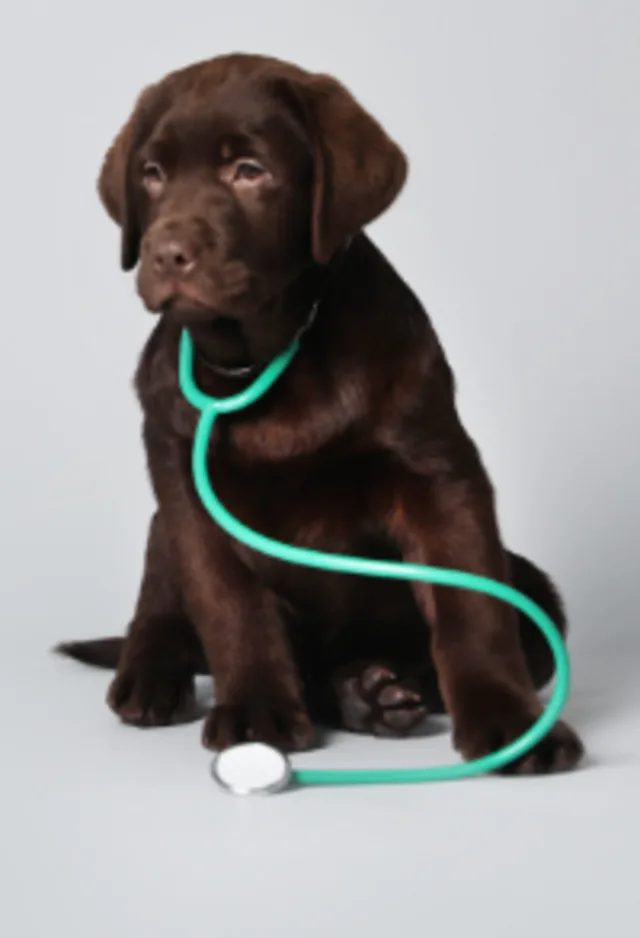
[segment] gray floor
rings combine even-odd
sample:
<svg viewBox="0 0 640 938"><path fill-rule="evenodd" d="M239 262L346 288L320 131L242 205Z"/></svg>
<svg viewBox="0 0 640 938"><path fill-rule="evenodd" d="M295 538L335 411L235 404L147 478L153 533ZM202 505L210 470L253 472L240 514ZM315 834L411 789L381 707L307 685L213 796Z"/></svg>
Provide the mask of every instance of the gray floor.
<svg viewBox="0 0 640 938"><path fill-rule="evenodd" d="M530 780L489 779L418 787L366 789L302 790L265 798L235 799L216 788L208 775L209 757L198 745L198 726L143 732L119 726L100 702L109 678L25 646L22 653L2 655L0 682L4 712L2 774L2 932L19 938L62 933L68 938L197 935L211 931L232 938L250 935L382 936L425 931L440 935L532 936L540 934L631 934L636 909L637 845L640 839L640 690L627 660L573 656L580 675L568 714L585 734L591 756L582 771L564 777ZM425 738L393 743L338 736L322 750L297 759L295 764L331 767L401 765L443 762L453 756L444 732Z"/></svg>

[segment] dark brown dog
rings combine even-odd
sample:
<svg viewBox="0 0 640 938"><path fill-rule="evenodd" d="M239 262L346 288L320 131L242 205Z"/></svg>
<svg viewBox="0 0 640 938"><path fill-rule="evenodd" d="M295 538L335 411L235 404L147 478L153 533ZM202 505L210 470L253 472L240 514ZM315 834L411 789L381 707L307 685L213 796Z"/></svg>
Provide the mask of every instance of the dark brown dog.
<svg viewBox="0 0 640 938"><path fill-rule="evenodd" d="M488 754L526 731L542 710L535 691L553 676L551 656L535 627L490 597L456 590L331 575L282 564L253 553L217 529L198 500L189 471L196 414L180 395L176 371L179 330L189 327L197 348L196 379L203 390L220 398L238 391L303 328L300 353L266 399L246 412L220 421L211 444L211 476L227 508L250 526L284 541L329 551L453 567L511 582L539 603L565 632L561 603L549 579L529 562L504 550L497 526L492 488L476 448L455 411L453 375L423 307L361 230L391 204L406 180L406 160L398 147L338 82L271 59L234 54L191 66L146 89L106 157L98 187L107 210L122 229L122 264L126 271L138 264L138 291L148 309L161 315L141 358L136 384L144 415L144 438L158 509L152 520L140 597L126 638L61 646L73 658L118 669L109 692L109 704L125 722L146 726L170 723L186 715L198 671L214 675L217 702L204 723L204 743L215 749L252 738L294 750L311 745L316 722L385 734L406 734L430 712L447 710L453 719L455 743L466 759ZM573 767L582 755L581 741L561 722L512 771L545 772Z"/></svg>

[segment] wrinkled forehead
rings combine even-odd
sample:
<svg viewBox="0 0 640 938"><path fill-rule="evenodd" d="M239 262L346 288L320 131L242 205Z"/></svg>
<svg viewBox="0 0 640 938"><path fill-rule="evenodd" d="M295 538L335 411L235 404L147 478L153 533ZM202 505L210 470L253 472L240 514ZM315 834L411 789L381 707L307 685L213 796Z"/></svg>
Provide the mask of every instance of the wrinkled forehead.
<svg viewBox="0 0 640 938"><path fill-rule="evenodd" d="M179 95L157 122L147 143L147 149L157 155L183 160L202 161L230 158L235 155L269 155L289 162L311 154L310 142L298 117L269 87L251 79L233 79L217 85L205 85Z"/></svg>

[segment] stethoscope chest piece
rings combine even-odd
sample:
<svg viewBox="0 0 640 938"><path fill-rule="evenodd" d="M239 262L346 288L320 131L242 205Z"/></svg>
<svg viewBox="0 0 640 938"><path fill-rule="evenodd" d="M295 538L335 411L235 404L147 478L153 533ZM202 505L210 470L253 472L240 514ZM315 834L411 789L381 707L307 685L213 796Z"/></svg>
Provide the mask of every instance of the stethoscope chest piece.
<svg viewBox="0 0 640 938"><path fill-rule="evenodd" d="M249 742L233 746L217 754L212 763L211 772L214 779L224 790L236 795L269 794L280 792L288 786L292 772L288 757L275 748L263 743Z"/></svg>

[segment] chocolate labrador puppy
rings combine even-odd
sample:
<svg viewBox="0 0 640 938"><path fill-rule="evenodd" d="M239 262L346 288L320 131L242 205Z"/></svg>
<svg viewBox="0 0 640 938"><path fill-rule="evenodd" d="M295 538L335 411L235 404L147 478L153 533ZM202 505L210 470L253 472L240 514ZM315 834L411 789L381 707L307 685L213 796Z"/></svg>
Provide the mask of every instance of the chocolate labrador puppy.
<svg viewBox="0 0 640 938"><path fill-rule="evenodd" d="M551 581L529 561L505 550L498 529L492 487L479 455L456 410L453 375L436 335L419 301L362 230L390 206L404 185L408 165L398 146L339 82L269 58L240 54L220 57L171 74L145 90L106 156L99 181L100 198L122 232L122 267L136 270L139 297L158 320L141 357L136 384L144 416L144 443L158 508L151 521L140 595L126 638L64 644L59 650L86 663L117 668L107 701L122 721L141 726L168 724L188 716L197 672L214 675L217 702L204 722L203 744L216 750L250 738L295 751L313 744L316 724L387 735L405 735L433 711L451 714L456 746L466 760L485 755L522 734L542 712L536 691L552 677L553 660L535 626L489 597L453 589L344 577L286 565L253 553L218 529L201 505L191 481L190 456L197 415L182 397L176 380L180 330L188 327L196 347L196 381L205 392L220 397L237 393L300 333L302 347L289 369L261 403L218 422L211 443L211 477L222 502L247 525L282 540L315 549L457 568L512 583L542 606L564 632L567 622ZM540 744L509 771L546 773L573 767L581 757L583 745L569 726L559 722Z"/></svg>

